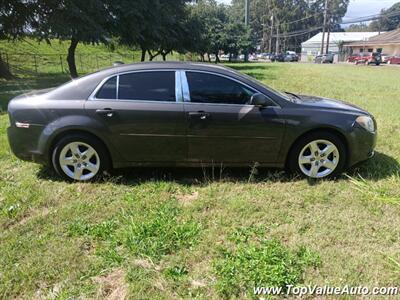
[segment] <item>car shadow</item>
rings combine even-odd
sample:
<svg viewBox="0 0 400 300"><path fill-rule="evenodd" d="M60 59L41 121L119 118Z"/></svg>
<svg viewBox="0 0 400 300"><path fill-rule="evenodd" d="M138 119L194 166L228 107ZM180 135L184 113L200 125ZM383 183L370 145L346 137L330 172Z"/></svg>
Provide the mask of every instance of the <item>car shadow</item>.
<svg viewBox="0 0 400 300"><path fill-rule="evenodd" d="M162 181L176 182L180 184L189 186L198 185L207 185L214 182L248 183L267 182L292 182L300 180L304 180L301 176L286 173L282 170L258 167L254 165L246 168L242 167L231 168L218 166L211 167L142 167L128 168L113 170L108 174L99 179L98 182L113 182L117 184L128 185L139 185L147 182ZM347 180L351 177L361 177L367 180L371 180L375 181L389 177L395 174L400 174L400 164L394 158L382 153L377 152L375 156L369 160L353 167L345 174L334 180ZM44 166L38 170L37 177L41 179L55 181L64 181L53 170ZM308 183L310 186L319 184L321 180L308 179Z"/></svg>
<svg viewBox="0 0 400 300"><path fill-rule="evenodd" d="M364 162L362 162L352 167L347 173L350 177L360 176L365 179L372 180L378 180L383 179L389 177L393 175L400 175L400 163L394 158L385 154L380 152L376 152L374 157Z"/></svg>

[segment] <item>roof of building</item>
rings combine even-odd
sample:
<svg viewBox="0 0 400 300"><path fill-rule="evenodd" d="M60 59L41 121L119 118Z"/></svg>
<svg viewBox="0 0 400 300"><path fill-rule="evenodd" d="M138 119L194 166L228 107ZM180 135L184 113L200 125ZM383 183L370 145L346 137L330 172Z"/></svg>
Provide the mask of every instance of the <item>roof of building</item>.
<svg viewBox="0 0 400 300"><path fill-rule="evenodd" d="M346 46L350 46L371 45L400 44L400 29L398 29L391 31L383 33L382 33L371 38L361 44L358 42L346 43Z"/></svg>
<svg viewBox="0 0 400 300"><path fill-rule="evenodd" d="M379 34L379 32L331 32L330 35L330 43L346 42L361 41L368 39ZM321 43L322 39L322 32L319 33L308 40L302 43L302 45ZM327 34L325 34L325 41L327 41Z"/></svg>

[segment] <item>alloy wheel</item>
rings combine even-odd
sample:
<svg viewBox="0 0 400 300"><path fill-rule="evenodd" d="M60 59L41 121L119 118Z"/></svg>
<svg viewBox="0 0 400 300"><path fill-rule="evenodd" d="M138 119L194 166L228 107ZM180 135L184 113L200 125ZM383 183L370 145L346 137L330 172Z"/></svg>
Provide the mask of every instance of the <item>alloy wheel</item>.
<svg viewBox="0 0 400 300"><path fill-rule="evenodd" d="M79 181L84 181L89 180L96 176L100 169L100 158L98 154L94 148L88 144L81 142L71 142L64 146L59 156L59 160L60 166L63 172L70 178Z"/></svg>
<svg viewBox="0 0 400 300"><path fill-rule="evenodd" d="M309 143L301 150L298 158L298 162L300 170L307 176L314 178L323 178L333 173L338 166L340 157L338 148L332 142L325 140L314 140Z"/></svg>

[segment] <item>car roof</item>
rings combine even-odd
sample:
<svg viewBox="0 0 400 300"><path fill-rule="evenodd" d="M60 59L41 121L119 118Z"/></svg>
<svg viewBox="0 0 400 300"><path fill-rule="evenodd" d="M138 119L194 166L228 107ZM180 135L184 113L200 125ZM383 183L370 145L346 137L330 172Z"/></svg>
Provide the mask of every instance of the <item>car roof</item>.
<svg viewBox="0 0 400 300"><path fill-rule="evenodd" d="M104 71L108 71L113 73L117 73L141 70L178 69L195 70L205 70L218 72L222 72L226 71L229 72L233 72L233 70L229 68L223 66L210 63L183 62L175 61L171 61L167 62L146 62L126 64L121 64L114 67L108 68L100 71L100 72Z"/></svg>

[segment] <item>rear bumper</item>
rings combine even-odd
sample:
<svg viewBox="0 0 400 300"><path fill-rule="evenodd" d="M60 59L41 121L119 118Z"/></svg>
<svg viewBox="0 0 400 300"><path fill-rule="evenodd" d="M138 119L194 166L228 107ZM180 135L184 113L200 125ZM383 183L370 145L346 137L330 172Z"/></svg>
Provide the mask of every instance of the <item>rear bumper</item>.
<svg viewBox="0 0 400 300"><path fill-rule="evenodd" d="M33 125L28 128L18 128L14 126L10 126L7 130L8 139L10 147L15 156L22 160L34 162L42 164L47 164L48 160L46 156L38 150L38 143L43 127L39 125Z"/></svg>
<svg viewBox="0 0 400 300"><path fill-rule="evenodd" d="M348 166L350 167L358 163L366 160L374 156L377 139L377 132L371 133L363 129L364 128L354 127L354 130L350 133L349 138L349 150Z"/></svg>

